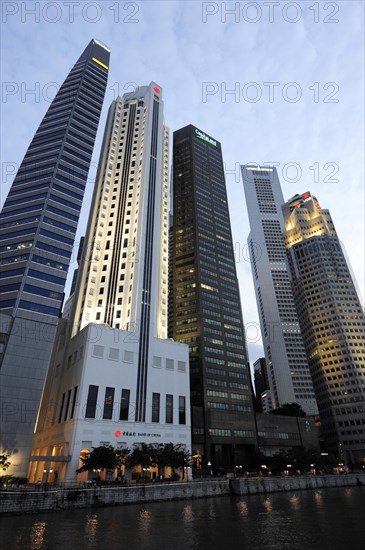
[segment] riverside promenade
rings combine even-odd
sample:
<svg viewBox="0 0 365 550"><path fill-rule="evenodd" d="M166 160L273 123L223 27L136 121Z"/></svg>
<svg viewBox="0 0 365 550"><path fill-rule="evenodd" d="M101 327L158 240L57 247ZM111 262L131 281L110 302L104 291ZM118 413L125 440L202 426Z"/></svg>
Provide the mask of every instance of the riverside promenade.
<svg viewBox="0 0 365 550"><path fill-rule="evenodd" d="M337 487L358 486L365 486L365 473L339 475L293 476L252 478L236 478L232 479L220 478L187 482L152 483L144 485L128 486L101 486L89 488L85 487L66 488L56 487L29 489L29 488L0 490L0 515L17 515L75 509L159 502L175 500L195 499L229 495L236 495L241 496L268 493Z"/></svg>

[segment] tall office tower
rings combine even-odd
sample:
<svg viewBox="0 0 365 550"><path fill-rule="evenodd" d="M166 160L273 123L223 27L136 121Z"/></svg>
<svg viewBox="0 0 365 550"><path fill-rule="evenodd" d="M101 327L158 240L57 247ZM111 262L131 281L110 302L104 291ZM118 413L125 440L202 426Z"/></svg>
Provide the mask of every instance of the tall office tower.
<svg viewBox="0 0 365 550"><path fill-rule="evenodd" d="M266 362L264 357L256 360L253 365L254 373L254 382L256 398L256 402L258 406L260 412L269 412L271 408L268 405L268 398L272 399L271 398Z"/></svg>
<svg viewBox="0 0 365 550"><path fill-rule="evenodd" d="M142 443L181 443L190 450L190 437L188 346L167 341L168 236L168 131L163 122L162 89L153 82L114 100L109 110L87 230L73 300L70 335L64 321L60 326L58 346L51 361L38 421L31 459L30 478L35 480L44 469L55 468L54 454L59 452L59 479L74 480L81 454L106 442L124 447Z"/></svg>
<svg viewBox="0 0 365 550"><path fill-rule="evenodd" d="M93 149L107 82L110 50L97 40L92 40L75 64L57 93L33 138L16 175L0 216L0 250L1 254L0 299L0 367L1 401L0 452L11 453L11 474L24 475L31 446L37 412L63 298L63 293Z"/></svg>
<svg viewBox="0 0 365 550"><path fill-rule="evenodd" d="M292 291L283 235L284 225L281 207L284 201L276 168L251 166L241 166L242 175L250 226L250 234L248 238L252 271L269 380L272 405L275 408L286 403L296 402L301 405L308 415L318 414L317 406Z"/></svg>
<svg viewBox="0 0 365 550"><path fill-rule="evenodd" d="M338 454L339 458L351 462L365 462L365 319L363 310L332 220L329 211L320 207L316 198L308 192L301 195L296 195L283 206L285 224L286 244L291 272L294 295L318 404L324 437L329 449Z"/></svg>
<svg viewBox="0 0 365 550"><path fill-rule="evenodd" d="M220 143L190 124L174 133L173 154L173 323L172 337L177 341L189 344L192 416L192 443L196 466L200 465L216 468L231 468L235 465L247 463L248 454L254 451L256 443L250 378L231 231L221 148Z"/></svg>

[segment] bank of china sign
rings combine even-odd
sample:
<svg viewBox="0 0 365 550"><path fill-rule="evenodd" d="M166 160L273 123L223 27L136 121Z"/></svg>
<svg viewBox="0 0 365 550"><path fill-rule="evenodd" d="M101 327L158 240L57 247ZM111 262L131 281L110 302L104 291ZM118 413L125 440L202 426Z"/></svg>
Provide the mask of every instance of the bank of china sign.
<svg viewBox="0 0 365 550"><path fill-rule="evenodd" d="M217 142L199 130L197 129L195 129L195 133L197 137L207 142L216 147L217 146Z"/></svg>

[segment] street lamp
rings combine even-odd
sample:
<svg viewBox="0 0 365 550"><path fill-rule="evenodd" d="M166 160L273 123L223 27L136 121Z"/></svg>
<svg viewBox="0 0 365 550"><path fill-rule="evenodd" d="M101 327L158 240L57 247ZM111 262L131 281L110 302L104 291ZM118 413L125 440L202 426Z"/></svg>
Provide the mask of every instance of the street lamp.
<svg viewBox="0 0 365 550"><path fill-rule="evenodd" d="M211 477L213 474L213 470L211 468L212 465L210 461L207 463L207 464L210 469L210 473Z"/></svg>
<svg viewBox="0 0 365 550"><path fill-rule="evenodd" d="M45 485L47 485L48 479L48 475L53 472L53 469L52 468L46 469L48 468L44 468L43 472L46 474L45 483Z"/></svg>

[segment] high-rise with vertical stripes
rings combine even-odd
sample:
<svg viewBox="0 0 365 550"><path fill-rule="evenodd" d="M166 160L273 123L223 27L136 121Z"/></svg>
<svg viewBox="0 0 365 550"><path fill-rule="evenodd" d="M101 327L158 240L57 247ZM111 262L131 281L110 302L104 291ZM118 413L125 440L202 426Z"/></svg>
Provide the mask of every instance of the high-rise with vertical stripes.
<svg viewBox="0 0 365 550"><path fill-rule="evenodd" d="M291 286L289 269L287 261L283 234L284 222L281 207L284 201L276 167L246 165L241 167L250 227L250 234L248 238L252 271L266 361L272 407L275 408L286 403L297 402L308 415L317 415L318 411L311 378Z"/></svg>
<svg viewBox="0 0 365 550"><path fill-rule="evenodd" d="M44 468L55 467L55 453L62 449L57 459L60 479L73 480L82 455L105 442L122 448L144 443L180 443L190 450L190 419L188 346L167 340L168 274L168 131L163 119L162 88L153 82L114 100L109 110L87 230L73 300L70 327L65 320L60 323L59 342L52 357L37 425L29 473L31 479L36 479Z"/></svg>
<svg viewBox="0 0 365 550"><path fill-rule="evenodd" d="M0 298L0 364L1 402L0 451L11 455L11 472L20 475L25 473L32 440L37 411L63 299L63 294L88 173L107 83L110 49L97 40L92 39L69 73L48 109L29 146L6 199L0 217L0 251L1 255Z"/></svg>

